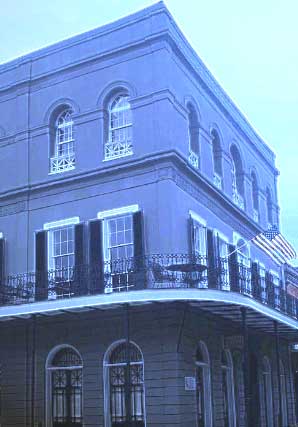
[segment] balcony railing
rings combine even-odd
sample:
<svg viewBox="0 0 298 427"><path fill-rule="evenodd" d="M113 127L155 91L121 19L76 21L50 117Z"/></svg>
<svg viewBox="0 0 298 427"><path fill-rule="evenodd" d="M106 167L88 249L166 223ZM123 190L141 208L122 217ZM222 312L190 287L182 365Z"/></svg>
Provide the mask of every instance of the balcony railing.
<svg viewBox="0 0 298 427"><path fill-rule="evenodd" d="M27 273L7 276L2 282L0 289L0 306L21 304L99 294L109 294L113 292L125 292L133 290L150 289L166 289L173 288L178 289L185 288L219 290L225 292L235 292L246 296L294 318L298 318L298 299L291 295L275 283L264 276L258 275L249 267L239 263L233 263L231 259L223 258L217 258L213 266L208 265L208 259L204 257L198 257L181 254L157 254L149 256L120 259L106 262L102 265L84 265L63 269L44 272Z"/></svg>
<svg viewBox="0 0 298 427"><path fill-rule="evenodd" d="M73 153L63 155L50 158L50 173L53 174L62 172L74 169L75 167L75 154Z"/></svg>
<svg viewBox="0 0 298 427"><path fill-rule="evenodd" d="M199 159L198 155L194 153L194 152L190 150L188 159L190 164L196 169L199 169Z"/></svg>
<svg viewBox="0 0 298 427"><path fill-rule="evenodd" d="M241 196L236 188L233 188L233 200L236 205L241 209L243 210L244 208L244 198Z"/></svg>
<svg viewBox="0 0 298 427"><path fill-rule="evenodd" d="M132 139L130 138L125 138L127 139L119 140L114 140L116 141L109 140L105 145L105 160L110 160L132 155L133 153Z"/></svg>
<svg viewBox="0 0 298 427"><path fill-rule="evenodd" d="M213 182L215 186L219 189L222 189L222 177L216 173L214 173L213 178Z"/></svg>

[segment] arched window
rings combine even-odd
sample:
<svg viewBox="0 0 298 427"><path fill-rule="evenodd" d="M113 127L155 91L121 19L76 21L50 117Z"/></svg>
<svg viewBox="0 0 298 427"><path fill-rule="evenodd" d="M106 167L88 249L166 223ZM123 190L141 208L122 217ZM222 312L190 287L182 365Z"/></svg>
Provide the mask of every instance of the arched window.
<svg viewBox="0 0 298 427"><path fill-rule="evenodd" d="M244 210L244 190L243 169L242 162L239 151L235 145L232 145L230 150L232 163L231 167L232 177L232 189L233 199L237 206Z"/></svg>
<svg viewBox="0 0 298 427"><path fill-rule="evenodd" d="M266 356L265 358L264 356L262 366L262 396L264 413L265 423L264 425L267 427L271 427L273 424L273 415L272 392L272 383L271 368L269 360Z"/></svg>
<svg viewBox="0 0 298 427"><path fill-rule="evenodd" d="M47 423L47 427L65 427L70 426L79 427L83 427L82 406L82 371L83 365L81 357L75 349L69 346L65 346L57 350L50 358L47 365L47 383L48 397L47 402L48 406Z"/></svg>
<svg viewBox="0 0 298 427"><path fill-rule="evenodd" d="M105 423L106 427L124 427L129 422L128 417L130 412L130 425L136 427L145 427L145 401L144 378L144 363L142 354L140 350L135 344L131 342L128 350L126 341L123 341L113 346L107 353L104 362L105 394L105 415L106 413ZM130 411L126 410L130 407Z"/></svg>
<svg viewBox="0 0 298 427"><path fill-rule="evenodd" d="M197 112L194 106L190 103L186 105L188 113L188 126L189 148L189 161L194 168L199 169L199 122Z"/></svg>
<svg viewBox="0 0 298 427"><path fill-rule="evenodd" d="M72 109L68 107L63 110L57 117L54 123L54 132L52 132L52 141L50 165L50 173L57 173L67 171L75 168L75 157L74 142L73 125L73 121L72 117L73 113Z"/></svg>
<svg viewBox="0 0 298 427"><path fill-rule="evenodd" d="M251 269L250 254L247 242L243 238L238 238L236 245L237 252L238 272L239 284L241 292L251 295Z"/></svg>
<svg viewBox="0 0 298 427"><path fill-rule="evenodd" d="M258 185L257 178L255 173L253 171L251 174L251 181L253 208L253 218L257 223L259 220L259 204Z"/></svg>
<svg viewBox="0 0 298 427"><path fill-rule="evenodd" d="M214 128L211 132L212 142L213 158L214 172L214 176L213 180L215 185L219 188L221 189L222 187L222 165L221 148L220 139L218 133Z"/></svg>
<svg viewBox="0 0 298 427"><path fill-rule="evenodd" d="M267 186L266 193L266 204L267 216L268 228L271 228L273 225L273 211L272 198L270 189Z"/></svg>
<svg viewBox="0 0 298 427"><path fill-rule="evenodd" d="M281 413L282 427L287 427L288 425L287 401L287 393L286 380L286 376L284 366L282 361L280 359L280 375L281 395Z"/></svg>
<svg viewBox="0 0 298 427"><path fill-rule="evenodd" d="M131 108L128 94L122 93L112 98L112 99L108 105L108 139L105 144L105 160L109 160L119 158L133 154L132 137L132 117Z"/></svg>
<svg viewBox="0 0 298 427"><path fill-rule="evenodd" d="M197 427L212 427L212 412L211 391L210 368L210 363L208 351L206 345L201 341L196 352L196 389L197 411Z"/></svg>
<svg viewBox="0 0 298 427"><path fill-rule="evenodd" d="M233 370L233 364L230 352L227 350L223 350L221 357L222 379L223 400L224 416L224 427L235 427L235 398L234 393Z"/></svg>

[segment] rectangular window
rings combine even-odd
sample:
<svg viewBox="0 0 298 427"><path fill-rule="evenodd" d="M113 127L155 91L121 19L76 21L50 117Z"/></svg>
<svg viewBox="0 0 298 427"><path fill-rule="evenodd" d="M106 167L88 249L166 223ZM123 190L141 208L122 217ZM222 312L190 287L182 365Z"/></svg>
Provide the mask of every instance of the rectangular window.
<svg viewBox="0 0 298 427"><path fill-rule="evenodd" d="M206 243L207 240L206 227L204 226L200 223L194 220L193 225L194 223L194 255L199 257L203 257L202 259L202 263L206 263L207 244Z"/></svg>
<svg viewBox="0 0 298 427"><path fill-rule="evenodd" d="M109 289L114 290L127 290L128 287L133 286L133 280L134 258L133 260L135 250L134 245L134 229L133 214L139 211L138 204L124 207L98 213L98 218L103 220L103 241L105 268L104 267L105 279L105 289L107 293Z"/></svg>
<svg viewBox="0 0 298 427"><path fill-rule="evenodd" d="M75 261L75 224L79 223L79 218L77 217L67 219L45 224L44 228L48 233L48 262L49 278L50 282L48 287L52 289L53 298L55 298L59 295L69 294L71 292L69 288L72 280Z"/></svg>
<svg viewBox="0 0 298 427"><path fill-rule="evenodd" d="M218 253L219 261L218 263L220 267L220 276L221 288L224 290L230 290L229 274L228 259L228 245L227 241L222 238L218 235L217 234L218 240L218 249L217 247Z"/></svg>
<svg viewBox="0 0 298 427"><path fill-rule="evenodd" d="M133 228L132 215L125 215L105 220L106 226L107 242L106 249L107 259L112 261L121 259L125 258L129 258L133 256Z"/></svg>

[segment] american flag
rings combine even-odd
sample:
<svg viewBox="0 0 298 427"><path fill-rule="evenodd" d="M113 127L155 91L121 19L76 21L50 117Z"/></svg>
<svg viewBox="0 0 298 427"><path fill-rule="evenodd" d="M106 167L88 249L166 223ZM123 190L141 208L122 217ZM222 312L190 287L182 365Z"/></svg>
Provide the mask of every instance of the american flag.
<svg viewBox="0 0 298 427"><path fill-rule="evenodd" d="M291 260L292 259L297 258L296 252L292 246L287 241L282 235L276 226L273 227L264 232L259 234L252 239L253 244L254 243L271 257L275 261L279 264L281 264Z"/></svg>

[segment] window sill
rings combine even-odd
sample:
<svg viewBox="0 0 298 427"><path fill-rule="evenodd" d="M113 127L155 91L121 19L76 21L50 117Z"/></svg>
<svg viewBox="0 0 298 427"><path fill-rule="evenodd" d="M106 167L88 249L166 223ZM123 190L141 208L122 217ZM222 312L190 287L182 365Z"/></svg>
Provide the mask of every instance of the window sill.
<svg viewBox="0 0 298 427"><path fill-rule="evenodd" d="M127 153L113 156L108 158L105 158L101 161L106 162L122 158L128 157L133 155L133 152L129 152L131 153Z"/></svg>

